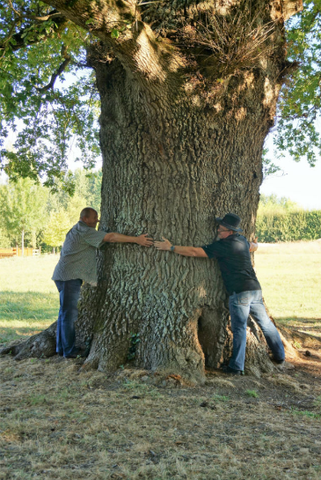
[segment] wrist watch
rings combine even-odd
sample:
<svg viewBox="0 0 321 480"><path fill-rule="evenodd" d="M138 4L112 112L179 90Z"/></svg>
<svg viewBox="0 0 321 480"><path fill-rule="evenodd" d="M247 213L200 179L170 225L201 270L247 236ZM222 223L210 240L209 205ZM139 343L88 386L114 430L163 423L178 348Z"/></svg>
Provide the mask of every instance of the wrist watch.
<svg viewBox="0 0 321 480"><path fill-rule="evenodd" d="M175 247L173 244L170 248L170 251L173 252L174 252L175 248Z"/></svg>

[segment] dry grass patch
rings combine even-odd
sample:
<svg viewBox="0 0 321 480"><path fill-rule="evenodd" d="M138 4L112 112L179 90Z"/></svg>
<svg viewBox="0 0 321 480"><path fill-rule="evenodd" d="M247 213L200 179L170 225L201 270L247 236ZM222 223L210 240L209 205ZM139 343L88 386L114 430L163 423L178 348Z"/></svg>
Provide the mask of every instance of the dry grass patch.
<svg viewBox="0 0 321 480"><path fill-rule="evenodd" d="M321 476L321 450L320 421L321 411L320 350L313 344L307 357L307 346L296 345L300 352L293 369L259 378L248 376L231 378L214 371L208 371L204 387L188 388L175 374L165 378L145 370L125 369L109 376L101 372L82 370L81 360L66 360L56 357L49 359L33 359L17 362L8 356L0 358L0 479L40 480L72 479L101 480L116 479L139 480L170 480L177 479L200 480L261 480L290 479L319 480ZM48 257L44 263L34 259L1 264L5 271L13 271L3 275L7 282L2 294L2 321L7 323L0 324L4 337L26 333L23 328L39 328L39 323L53 320L58 310L58 296L49 277L57 259ZM267 279L271 278L271 295L286 294L287 301L276 296L266 300L273 310L273 301L285 311L280 318L286 318L293 301L302 301L301 293L308 289L314 292L313 315L309 303L301 309L302 317L288 320L316 328L321 313L319 292L314 285L301 286L305 280L317 282L318 267L320 260L319 243L313 242L313 247L288 245L283 254L264 252L257 256L258 273L265 295L270 295L258 263L263 260ZM29 282L20 285L15 279L28 278ZM295 283L300 271L300 287ZM21 275L20 267L29 274Z"/></svg>
<svg viewBox="0 0 321 480"><path fill-rule="evenodd" d="M2 377L0 408L0 479L71 479L171 479L264 479L271 480L276 478L289 479L299 478L317 480L321 473L320 455L321 451L320 424L321 386L320 377L297 368L284 375L280 373L256 379L250 376L230 378L215 372L208 372L206 385L201 388L188 388L164 378L156 377L147 371L123 369L111 376L95 371L82 371L80 360L64 360L59 357L46 360L27 360L17 363L10 357L0 357L1 379ZM256 392L257 396L248 395L249 391Z"/></svg>

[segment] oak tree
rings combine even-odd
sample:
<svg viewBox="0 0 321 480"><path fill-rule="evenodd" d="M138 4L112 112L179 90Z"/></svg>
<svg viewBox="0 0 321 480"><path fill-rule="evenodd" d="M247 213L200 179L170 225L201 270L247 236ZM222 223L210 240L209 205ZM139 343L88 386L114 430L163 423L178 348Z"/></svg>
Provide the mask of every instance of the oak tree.
<svg viewBox="0 0 321 480"><path fill-rule="evenodd" d="M2 41L4 76L1 81L9 101L5 102L6 129L18 114L26 124L17 138L15 153L6 153L6 170L13 175L47 171L49 185L59 173L71 135L76 132L80 147L90 160L86 140L95 148L94 118L87 114L89 104L97 106L92 89L94 82L100 98L99 140L103 161L101 228L126 234L148 233L156 239L166 236L175 244L200 246L211 242L215 235L214 218L231 211L241 215L244 233L250 240L253 236L262 174L262 152L265 137L273 125L279 92L292 65L286 58L285 21L302 8L302 0L116 0L47 0L43 3L36 1L10 0L6 35ZM214 368L230 355L231 346L225 293L217 263L206 259L185 258L135 245L108 245L99 255L99 287L83 287L80 316L77 328L79 343L90 342L90 351L85 363L103 370L114 370L130 358L139 367L181 375L193 382L204 381L204 363ZM247 368L273 369L254 323L248 337ZM54 326L15 350L17 357L54 353ZM91 68L94 76L88 75L78 79L77 96L73 86L63 89L56 88L58 76L68 69L85 67ZM26 148L32 153L31 164L20 162L19 151ZM55 135L56 141L52 152L48 146ZM27 72L22 67L24 60L28 66Z"/></svg>

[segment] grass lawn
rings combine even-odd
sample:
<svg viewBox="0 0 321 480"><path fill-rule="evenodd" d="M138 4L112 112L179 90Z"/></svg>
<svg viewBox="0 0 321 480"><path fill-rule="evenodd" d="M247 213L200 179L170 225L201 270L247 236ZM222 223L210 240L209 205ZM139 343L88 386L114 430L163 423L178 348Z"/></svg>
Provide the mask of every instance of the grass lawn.
<svg viewBox="0 0 321 480"><path fill-rule="evenodd" d="M56 320L59 306L59 299L57 290L54 283L51 279L54 268L58 260L58 255L45 255L37 257L19 257L0 259L1 276L0 281L0 344L13 340L22 336L34 334L46 328Z"/></svg>
<svg viewBox="0 0 321 480"><path fill-rule="evenodd" d="M301 242L264 245L260 246L255 256L256 271L263 290L264 297L270 312L277 322L285 325L299 327L303 331L316 333L316 330L321 330L321 240L312 242Z"/></svg>

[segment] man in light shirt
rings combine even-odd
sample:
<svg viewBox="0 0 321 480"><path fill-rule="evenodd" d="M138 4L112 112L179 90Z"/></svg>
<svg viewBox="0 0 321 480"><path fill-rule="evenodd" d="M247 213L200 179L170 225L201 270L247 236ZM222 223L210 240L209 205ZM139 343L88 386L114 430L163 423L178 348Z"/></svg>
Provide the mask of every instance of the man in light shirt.
<svg viewBox="0 0 321 480"><path fill-rule="evenodd" d="M60 309L57 323L56 352L60 355L66 358L76 358L78 353L75 344L75 322L78 317L78 310L77 306L80 294L80 289L83 281L97 286L97 277L96 250L106 242L113 243L134 243L147 247L152 246L153 242L146 233L139 236L129 236L117 233L108 233L96 230L96 226L99 221L97 212L92 208L88 207L81 210L79 222L71 228L67 235L61 251L60 259L54 271L52 279L54 280L60 295Z"/></svg>

